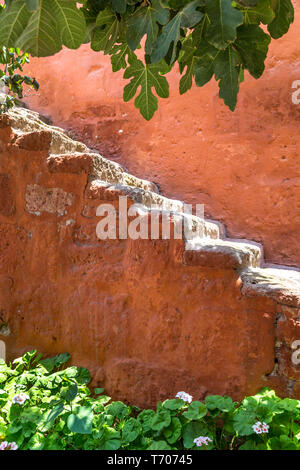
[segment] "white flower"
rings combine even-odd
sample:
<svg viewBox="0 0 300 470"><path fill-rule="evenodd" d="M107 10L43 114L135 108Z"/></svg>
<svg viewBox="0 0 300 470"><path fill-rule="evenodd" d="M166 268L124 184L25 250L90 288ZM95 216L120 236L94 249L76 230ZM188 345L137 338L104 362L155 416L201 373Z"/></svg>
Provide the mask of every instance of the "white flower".
<svg viewBox="0 0 300 470"><path fill-rule="evenodd" d="M0 451L2 450L6 450L7 446L8 446L8 442L7 441L3 441L0 445Z"/></svg>
<svg viewBox="0 0 300 470"><path fill-rule="evenodd" d="M3 441L0 445L0 451L3 450L16 450L18 449L18 445L14 442L10 443L6 441Z"/></svg>
<svg viewBox="0 0 300 470"><path fill-rule="evenodd" d="M12 403L21 405L25 403L24 402L30 398L27 394L23 393L20 393L16 395L12 398Z"/></svg>
<svg viewBox="0 0 300 470"><path fill-rule="evenodd" d="M7 393L3 390L1 389L0 389L0 395L3 394Z"/></svg>
<svg viewBox="0 0 300 470"><path fill-rule="evenodd" d="M7 450L16 450L18 449L18 445L14 442L10 443L9 444L9 449Z"/></svg>
<svg viewBox="0 0 300 470"><path fill-rule="evenodd" d="M201 447L203 444L207 446L208 444L209 446L209 442L214 442L207 436L200 436L196 438L195 438L193 442L199 447Z"/></svg>
<svg viewBox="0 0 300 470"><path fill-rule="evenodd" d="M262 429L264 433L268 433L269 431L269 425L268 425L265 423L263 423L263 425Z"/></svg>
<svg viewBox="0 0 300 470"><path fill-rule="evenodd" d="M257 434L268 433L269 431L269 425L268 425L264 422L262 423L258 421L252 427L253 431Z"/></svg>
<svg viewBox="0 0 300 470"><path fill-rule="evenodd" d="M176 398L182 399L184 401L190 403L192 402L193 397L187 393L183 391L176 393Z"/></svg>

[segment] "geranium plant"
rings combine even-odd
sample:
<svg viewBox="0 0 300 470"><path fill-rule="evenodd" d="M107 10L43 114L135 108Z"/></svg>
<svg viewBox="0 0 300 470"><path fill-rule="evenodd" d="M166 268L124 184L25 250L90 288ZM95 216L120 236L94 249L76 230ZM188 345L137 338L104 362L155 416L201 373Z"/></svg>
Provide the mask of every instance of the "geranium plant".
<svg viewBox="0 0 300 470"><path fill-rule="evenodd" d="M120 401L112 401L110 397L105 395L103 388L97 388L92 391L88 386L91 378L88 370L82 367L66 366L70 356L66 353L50 358L44 358L35 351L31 351L7 365L3 360L0 364L0 450L50 450L77 449L88 450L92 449L105 450L177 450L186 449L195 450L244 449L259 450L263 449L300 450L300 401L288 398L281 399L271 390L266 388L255 396L247 397L240 403L233 401L230 397L215 395L207 396L204 401L194 400L192 396L185 392L179 392L177 397L158 402L156 409L140 409L134 405L128 405Z"/></svg>

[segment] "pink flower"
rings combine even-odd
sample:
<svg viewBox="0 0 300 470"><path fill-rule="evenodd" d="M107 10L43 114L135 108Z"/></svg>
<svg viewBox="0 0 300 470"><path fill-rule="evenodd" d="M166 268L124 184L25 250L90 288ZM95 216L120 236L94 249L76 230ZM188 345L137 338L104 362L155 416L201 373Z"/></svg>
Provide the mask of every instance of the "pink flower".
<svg viewBox="0 0 300 470"><path fill-rule="evenodd" d="M15 442L9 443L7 441L3 441L0 445L0 451L3 450L16 450L18 449L18 445Z"/></svg>
<svg viewBox="0 0 300 470"><path fill-rule="evenodd" d="M252 427L253 431L257 434L268 433L269 431L269 426L264 422L262 423L258 421Z"/></svg>
<svg viewBox="0 0 300 470"><path fill-rule="evenodd" d="M8 442L7 441L3 441L0 445L0 451L2 450L6 450L7 446L8 446Z"/></svg>
<svg viewBox="0 0 300 470"><path fill-rule="evenodd" d="M16 395L12 398L12 402L13 404L17 404L21 405L25 403L24 402L30 398L27 394L23 393L20 393Z"/></svg>
<svg viewBox="0 0 300 470"><path fill-rule="evenodd" d="M18 449L18 445L14 442L13 442L9 444L11 445L10 446L9 450L17 450Z"/></svg>
<svg viewBox="0 0 300 470"><path fill-rule="evenodd" d="M195 438L193 442L199 447L201 447L203 444L207 446L209 445L209 442L214 442L209 437L205 436L200 436L196 438Z"/></svg>
<svg viewBox="0 0 300 470"><path fill-rule="evenodd" d="M183 391L176 393L176 398L182 399L184 401L190 403L192 402L193 397L187 393Z"/></svg>

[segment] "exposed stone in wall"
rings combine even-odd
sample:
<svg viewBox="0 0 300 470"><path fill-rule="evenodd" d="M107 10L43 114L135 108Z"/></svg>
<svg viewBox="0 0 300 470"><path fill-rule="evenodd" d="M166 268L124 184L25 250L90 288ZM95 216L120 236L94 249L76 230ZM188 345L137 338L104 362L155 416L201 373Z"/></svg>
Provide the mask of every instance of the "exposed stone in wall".
<svg viewBox="0 0 300 470"><path fill-rule="evenodd" d="M182 202L169 200L157 193L157 188L150 182L138 179L78 143L68 140L63 132L39 123L35 114L14 111L0 119L0 175L10 175L14 211L0 211L0 323L7 325L6 334L0 333L0 340L5 341L8 360L30 349L37 349L48 355L65 351L71 352L73 362L91 369L94 385L104 386L109 395L142 406L152 406L160 399L174 396L178 390L185 389L197 399L211 393L228 394L237 399L257 391L264 385L274 386L282 396L299 396L299 366L291 364L292 342L299 334L300 273L291 269L285 278L282 269L270 271L258 265L262 255L261 247L246 241L219 239L224 232L219 225L191 216L193 239L175 239L133 240L129 239L101 240L96 237L97 216L95 211L99 204L111 202L118 211L119 195L128 195L128 207L138 202L143 205L143 217L150 217L150 205L153 201L162 210L172 208L171 233L182 216ZM42 133L46 131L52 134L46 145ZM108 181L100 181L98 174L107 175ZM8 197L11 191L5 190L3 196Z"/></svg>
<svg viewBox="0 0 300 470"><path fill-rule="evenodd" d="M74 194L66 192L60 188L48 188L40 186L36 184L27 185L26 189L25 198L26 203L25 210L33 214L40 215L43 211L47 212L61 216L66 214L68 206L72 206L74 202Z"/></svg>

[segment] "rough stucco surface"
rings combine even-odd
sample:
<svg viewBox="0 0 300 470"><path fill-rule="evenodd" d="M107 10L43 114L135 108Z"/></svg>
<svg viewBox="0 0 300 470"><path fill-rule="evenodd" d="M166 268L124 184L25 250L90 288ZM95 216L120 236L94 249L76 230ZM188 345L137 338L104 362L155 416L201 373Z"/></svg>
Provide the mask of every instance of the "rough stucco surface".
<svg viewBox="0 0 300 470"><path fill-rule="evenodd" d="M41 86L38 96L34 94L26 99L32 108L52 117L55 124L71 130L73 134L108 157L125 165L132 174L157 182L164 195L182 199L189 203L204 203L207 215L226 224L228 236L252 239L264 244L266 259L271 262L300 266L299 240L300 232L300 213L299 209L300 191L300 136L299 132L300 106L292 103L292 82L300 79L299 36L300 26L300 0L294 0L295 10L295 22L286 36L272 43L269 53L265 73L258 81L248 76L241 87L237 109L233 114L224 106L217 96L218 88L215 82L207 85L201 89L195 87L182 97L177 93L179 76L176 70L169 75L171 90L170 100L160 100L159 110L150 123L142 119L132 103L124 104L122 98L122 90L125 83L122 78L122 72L112 74L109 58L92 51L86 45L78 51L65 50L53 57L32 60L27 70L38 78Z"/></svg>
<svg viewBox="0 0 300 470"><path fill-rule="evenodd" d="M262 270L245 268L245 259L239 259L234 243L233 250L210 255L212 240L199 262L200 245L188 246L181 240L99 240L96 236L96 209L99 204L109 202L118 207L118 195L126 190L134 202L136 185L148 188L152 184L131 178L131 186L114 185L96 179L95 170L104 178L124 180L121 168L85 152L85 147L67 140L65 136L49 128L29 130L18 115L12 119L15 130L4 115L0 124L0 339L5 341L9 360L33 348L49 355L65 351L71 352L73 363L91 368L94 385L103 386L110 395L141 406L153 406L158 400L174 396L178 390L186 390L197 399L209 394L227 394L237 399L256 392L263 386L272 386L283 396L300 396L300 369L291 362L291 342L299 338L300 284L296 271L294 294L290 292L288 284L282 291L280 278L274 273L273 292L266 273L261 289L257 289ZM187 263L183 262L187 253L196 254ZM49 153L63 148L67 149L65 154ZM234 264L228 262L228 253L233 253ZM210 237L217 242L211 225ZM247 264L256 266L249 257ZM19 133L22 126L27 133Z"/></svg>

